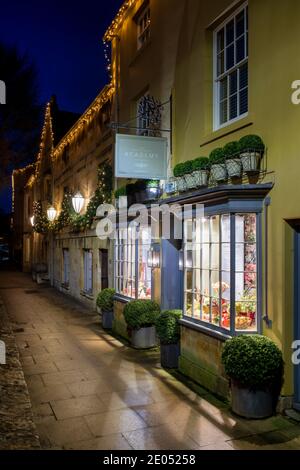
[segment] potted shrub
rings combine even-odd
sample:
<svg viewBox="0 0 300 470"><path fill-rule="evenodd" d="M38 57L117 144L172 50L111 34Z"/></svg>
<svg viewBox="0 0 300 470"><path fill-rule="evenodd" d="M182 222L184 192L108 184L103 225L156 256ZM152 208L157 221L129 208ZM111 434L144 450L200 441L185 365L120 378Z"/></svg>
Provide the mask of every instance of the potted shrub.
<svg viewBox="0 0 300 470"><path fill-rule="evenodd" d="M156 345L156 341L155 322L160 312L160 308L158 304L150 300L135 300L128 303L127 304L124 309L124 316L127 324L129 335L131 338L132 346L138 349L145 349L153 347Z"/></svg>
<svg viewBox="0 0 300 470"><path fill-rule="evenodd" d="M205 187L208 185L209 169L209 159L206 157L199 157L192 161L193 176L195 183L197 187Z"/></svg>
<svg viewBox="0 0 300 470"><path fill-rule="evenodd" d="M210 153L209 160L211 171L211 175L214 180L219 183L219 182L223 182L227 180L227 172L225 163L225 159L224 150L221 148L216 148Z"/></svg>
<svg viewBox="0 0 300 470"><path fill-rule="evenodd" d="M161 195L160 181L158 180L148 180L147 182L146 180L145 196L145 200L148 201L157 200Z"/></svg>
<svg viewBox="0 0 300 470"><path fill-rule="evenodd" d="M242 173L242 164L240 159L239 150L239 143L235 141L234 142L230 142L225 145L223 151L224 151L226 167L228 174L229 177L234 179L235 178L240 178Z"/></svg>
<svg viewBox="0 0 300 470"><path fill-rule="evenodd" d="M258 335L240 335L229 340L225 343L222 355L222 361L224 365L226 373L230 379L231 384L232 406L232 410L237 414L246 418L265 418L270 416L274 413L283 381L283 373L284 365L281 351L271 340L264 336Z"/></svg>
<svg viewBox="0 0 300 470"><path fill-rule="evenodd" d="M168 311L163 311L159 316L156 321L156 328L157 334L160 340L161 364L163 367L170 368L178 368L178 360L180 352L180 329L179 320L182 316L182 310L170 310Z"/></svg>
<svg viewBox="0 0 300 470"><path fill-rule="evenodd" d="M102 327L105 329L112 329L114 315L113 312L113 298L116 292L115 289L111 288L107 288L105 289L104 289L98 294L96 302L98 313L100 309L100 311L102 315Z"/></svg>
<svg viewBox="0 0 300 470"><path fill-rule="evenodd" d="M183 161L182 163L178 163L174 168L174 175L176 178L176 182L177 190L180 192L184 192L187 190L187 186L185 176L185 164Z"/></svg>
<svg viewBox="0 0 300 470"><path fill-rule="evenodd" d="M184 163L184 176L186 183L187 189L193 189L197 187L197 185L195 179L193 175L193 161L187 161L185 162Z"/></svg>
<svg viewBox="0 0 300 470"><path fill-rule="evenodd" d="M265 149L265 145L260 137L256 135L248 135L241 138L239 142L240 157L242 162L243 170L246 173L255 173L259 171L260 161L263 155Z"/></svg>
<svg viewBox="0 0 300 470"><path fill-rule="evenodd" d="M121 209L125 205L126 191L126 187L124 186L119 188L114 192L116 203L116 205L117 209Z"/></svg>

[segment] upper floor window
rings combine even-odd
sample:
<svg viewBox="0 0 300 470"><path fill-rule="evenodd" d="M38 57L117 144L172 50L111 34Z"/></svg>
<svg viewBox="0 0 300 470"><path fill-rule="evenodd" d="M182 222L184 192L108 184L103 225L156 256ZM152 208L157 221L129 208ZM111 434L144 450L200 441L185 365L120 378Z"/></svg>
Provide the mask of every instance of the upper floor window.
<svg viewBox="0 0 300 470"><path fill-rule="evenodd" d="M217 129L238 119L245 116L248 111L248 6L244 5L238 10L214 31L214 128Z"/></svg>
<svg viewBox="0 0 300 470"><path fill-rule="evenodd" d="M150 37L150 7L148 4L142 11L140 15L138 16L137 21L137 34L138 50L142 47L149 41Z"/></svg>

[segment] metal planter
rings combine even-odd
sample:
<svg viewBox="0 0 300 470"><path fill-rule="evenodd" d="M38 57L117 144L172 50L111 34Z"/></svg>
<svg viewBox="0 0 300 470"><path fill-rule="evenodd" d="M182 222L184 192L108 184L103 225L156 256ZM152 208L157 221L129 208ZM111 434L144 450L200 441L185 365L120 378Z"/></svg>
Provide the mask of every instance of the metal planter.
<svg viewBox="0 0 300 470"><path fill-rule="evenodd" d="M193 176L197 187L207 187L208 185L208 181L209 171L207 170L197 170L193 172Z"/></svg>
<svg viewBox="0 0 300 470"><path fill-rule="evenodd" d="M243 170L246 173L257 173L259 170L261 155L259 152L253 151L248 151L240 154L241 162L242 162Z"/></svg>
<svg viewBox="0 0 300 470"><path fill-rule="evenodd" d="M177 192L177 187L176 178L170 178L165 185L165 193L171 195Z"/></svg>
<svg viewBox="0 0 300 470"><path fill-rule="evenodd" d="M193 173L189 173L191 174L187 174L184 176L186 183L187 189L193 189L197 188L197 184L195 179Z"/></svg>
<svg viewBox="0 0 300 470"><path fill-rule="evenodd" d="M138 330L132 330L131 341L133 347L137 349L148 349L157 346L156 332L155 328L156 327L153 326L149 327L141 328Z"/></svg>
<svg viewBox="0 0 300 470"><path fill-rule="evenodd" d="M216 163L218 164L213 164L211 167L211 175L213 179L217 182L222 182L226 181L228 177L225 163Z"/></svg>
<svg viewBox="0 0 300 470"><path fill-rule="evenodd" d="M254 391L247 388L242 388L232 381L231 386L232 403L231 403L233 412L240 416L250 419L261 419L269 417L273 415L275 406L274 405L274 397L272 392L268 390L256 390Z"/></svg>
<svg viewBox="0 0 300 470"><path fill-rule="evenodd" d="M102 327L105 329L112 329L113 325L114 316L114 312L112 311L103 311L102 314Z"/></svg>
<svg viewBox="0 0 300 470"><path fill-rule="evenodd" d="M179 192L183 192L187 191L187 186L186 181L184 176L180 177L177 177L176 180L177 189Z"/></svg>
<svg viewBox="0 0 300 470"><path fill-rule="evenodd" d="M242 163L240 159L238 158L232 158L227 160L226 161L226 167L228 174L229 177L232 178L240 178L242 174Z"/></svg>
<svg viewBox="0 0 300 470"><path fill-rule="evenodd" d="M178 361L180 353L180 347L179 343L175 343L177 344L166 344L168 345L161 344L160 348L161 358L161 365L166 368L178 368Z"/></svg>

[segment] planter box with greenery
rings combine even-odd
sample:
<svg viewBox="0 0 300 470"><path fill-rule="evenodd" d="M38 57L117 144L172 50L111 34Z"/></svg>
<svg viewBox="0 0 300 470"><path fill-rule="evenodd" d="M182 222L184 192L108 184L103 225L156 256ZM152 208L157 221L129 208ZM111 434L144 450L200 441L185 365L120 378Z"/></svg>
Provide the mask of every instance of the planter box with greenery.
<svg viewBox="0 0 300 470"><path fill-rule="evenodd" d="M192 171L191 164L191 162L181 162L183 163L178 163L174 168L174 175L176 178L177 189L179 192L183 192L187 191L188 188L185 176L187 173Z"/></svg>
<svg viewBox="0 0 300 470"><path fill-rule="evenodd" d="M209 169L209 159L206 157L199 157L192 161L192 167L193 173L192 173L196 187L207 187L208 185Z"/></svg>
<svg viewBox="0 0 300 470"><path fill-rule="evenodd" d="M237 414L246 418L252 418L257 419L269 417L274 413L283 381L283 375L284 365L281 351L278 348L271 340L264 336L258 335L240 335L229 340L225 343L222 355L222 361L225 367L225 371L231 382L232 410Z"/></svg>
<svg viewBox="0 0 300 470"><path fill-rule="evenodd" d="M233 179L236 178L240 178L242 174L242 164L240 159L239 150L239 143L235 141L234 142L230 142L225 145L223 149L225 157L226 168L228 173L228 176Z"/></svg>
<svg viewBox="0 0 300 470"><path fill-rule="evenodd" d="M240 156L242 163L244 173L256 173L259 171L261 158L262 158L265 148L265 146L262 140L259 136L255 135L248 135L241 138L239 142L239 146Z"/></svg>
<svg viewBox="0 0 300 470"><path fill-rule="evenodd" d="M156 341L155 322L160 312L160 308L158 304L150 300L134 300L127 304L124 309L124 316L127 324L129 335L131 339L132 346L138 349L147 349L156 346Z"/></svg>
<svg viewBox="0 0 300 470"><path fill-rule="evenodd" d="M221 148L216 148L210 153L209 160L211 171L211 175L214 181L218 183L223 182L227 180L227 173L225 161L225 157L224 150Z"/></svg>
<svg viewBox="0 0 300 470"><path fill-rule="evenodd" d="M159 316L156 321L156 328L157 334L160 340L161 362L162 366L168 368L178 368L178 360L180 352L180 326L178 321L182 316L182 310L170 310L168 311L163 311Z"/></svg>
<svg viewBox="0 0 300 470"><path fill-rule="evenodd" d="M104 289L98 294L96 303L98 312L100 311L102 315L102 327L105 329L112 329L113 321L114 317L113 310L113 298L116 292L115 289L109 288L105 289Z"/></svg>

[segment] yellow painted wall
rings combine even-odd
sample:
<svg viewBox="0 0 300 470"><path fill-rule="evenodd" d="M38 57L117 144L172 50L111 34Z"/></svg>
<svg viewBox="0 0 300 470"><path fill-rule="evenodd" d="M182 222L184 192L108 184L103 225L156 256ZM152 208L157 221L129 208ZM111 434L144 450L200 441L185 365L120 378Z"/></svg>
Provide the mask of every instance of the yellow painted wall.
<svg viewBox="0 0 300 470"><path fill-rule="evenodd" d="M266 161L268 171L274 171L274 176L266 176L266 181L274 179L275 185L271 193L271 205L269 209L269 231L267 236L269 253L269 274L268 287L269 315L273 322L273 328L264 331L282 347L286 363L286 380L284 390L285 394L293 394L292 369L290 359L293 330L293 249L292 230L283 219L290 218L300 218L300 186L299 182L300 168L300 106L293 105L291 101L291 83L300 78L300 28L300 2L296 0L249 0L249 113L247 117L218 131L213 132L212 110L212 93L213 89L212 72L212 30L218 23L211 28L211 23L233 2L225 0L217 0L210 2L203 0L186 0L184 14L181 24L175 83L174 163L204 155L209 155L210 151L242 136L251 133L260 134L267 145ZM249 124L245 129L239 127ZM229 135L224 135L230 131L234 131Z"/></svg>

